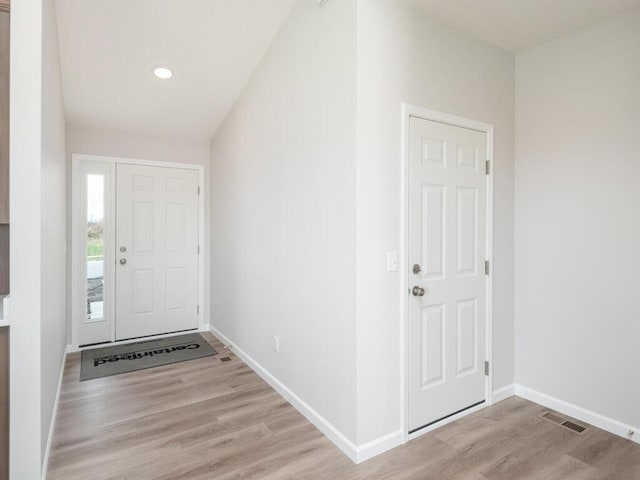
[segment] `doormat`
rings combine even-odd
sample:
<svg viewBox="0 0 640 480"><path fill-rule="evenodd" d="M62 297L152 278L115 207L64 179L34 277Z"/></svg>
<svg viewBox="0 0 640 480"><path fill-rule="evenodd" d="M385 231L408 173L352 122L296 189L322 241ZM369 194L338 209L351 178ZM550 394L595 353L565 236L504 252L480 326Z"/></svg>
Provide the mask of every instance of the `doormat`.
<svg viewBox="0 0 640 480"><path fill-rule="evenodd" d="M160 339L95 349L83 350L81 356L81 362L80 381L104 377L175 363L196 359L217 354L217 353L199 333L189 334Z"/></svg>

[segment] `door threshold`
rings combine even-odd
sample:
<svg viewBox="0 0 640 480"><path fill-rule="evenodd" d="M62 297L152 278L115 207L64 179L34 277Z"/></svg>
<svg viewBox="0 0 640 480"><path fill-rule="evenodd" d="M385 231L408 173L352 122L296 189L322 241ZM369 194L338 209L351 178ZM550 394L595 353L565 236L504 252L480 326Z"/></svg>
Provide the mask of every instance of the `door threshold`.
<svg viewBox="0 0 640 480"><path fill-rule="evenodd" d="M70 353L85 350L89 350L109 346L113 346L124 345L147 341L157 339L168 338L191 332L205 332L209 330L197 327L192 329L183 330L161 334L152 335L121 340L98 343L87 345L80 345L76 347L70 347Z"/></svg>
<svg viewBox="0 0 640 480"><path fill-rule="evenodd" d="M79 345L78 348L83 349L91 347L96 347L104 345L109 345L113 343L114 342L109 341L105 341L103 342L99 342L88 344Z"/></svg>
<svg viewBox="0 0 640 480"><path fill-rule="evenodd" d="M168 336L175 335L187 332L192 332L198 330L197 326L196 328L187 329L168 332L158 334L154 334L137 337L133 337L124 339L117 340L111 343L125 342L130 343L137 341L145 341L148 339L152 339L159 338L164 336Z"/></svg>
<svg viewBox="0 0 640 480"><path fill-rule="evenodd" d="M479 409L478 407L483 406L483 404L486 404L486 399L440 418L436 420L431 422L409 431L408 434L410 436L418 436L422 433L426 433L448 423L447 420L454 421L468 413L472 413ZM423 432L421 431L426 430Z"/></svg>

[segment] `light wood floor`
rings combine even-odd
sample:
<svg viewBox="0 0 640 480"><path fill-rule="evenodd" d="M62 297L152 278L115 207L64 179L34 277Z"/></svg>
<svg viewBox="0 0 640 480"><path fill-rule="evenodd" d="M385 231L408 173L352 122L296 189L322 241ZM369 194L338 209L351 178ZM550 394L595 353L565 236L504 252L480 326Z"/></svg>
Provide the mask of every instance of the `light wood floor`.
<svg viewBox="0 0 640 480"><path fill-rule="evenodd" d="M578 435L539 418L544 409L536 404L514 397L423 436L360 465L354 465L301 415L235 356L226 351L218 340L207 334L206 338L220 352L217 356L79 383L79 354L70 354L67 363L49 464L48 480L151 479L258 479L262 480L325 479L349 480L353 479L570 480L640 480L640 446L591 427L584 435ZM232 361L220 362L227 355Z"/></svg>

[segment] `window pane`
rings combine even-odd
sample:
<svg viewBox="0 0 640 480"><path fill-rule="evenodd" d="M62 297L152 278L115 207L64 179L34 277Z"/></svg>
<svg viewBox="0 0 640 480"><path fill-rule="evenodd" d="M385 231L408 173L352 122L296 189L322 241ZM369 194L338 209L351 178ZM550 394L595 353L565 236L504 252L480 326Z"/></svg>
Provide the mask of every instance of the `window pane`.
<svg viewBox="0 0 640 480"><path fill-rule="evenodd" d="M87 176L87 320L100 320L104 318L103 310L104 298L104 175L91 175Z"/></svg>

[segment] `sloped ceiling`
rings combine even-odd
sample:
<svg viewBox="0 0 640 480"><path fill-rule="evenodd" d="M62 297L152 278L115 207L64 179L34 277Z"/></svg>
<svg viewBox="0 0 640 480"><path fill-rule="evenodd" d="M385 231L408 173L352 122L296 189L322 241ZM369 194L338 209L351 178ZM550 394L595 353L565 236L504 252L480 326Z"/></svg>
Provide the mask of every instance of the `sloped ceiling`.
<svg viewBox="0 0 640 480"><path fill-rule="evenodd" d="M290 12L296 0L56 0L65 108L69 123L188 139L209 139L232 106ZM167 66L175 73L172 79L163 81L154 77L153 69L158 66Z"/></svg>

